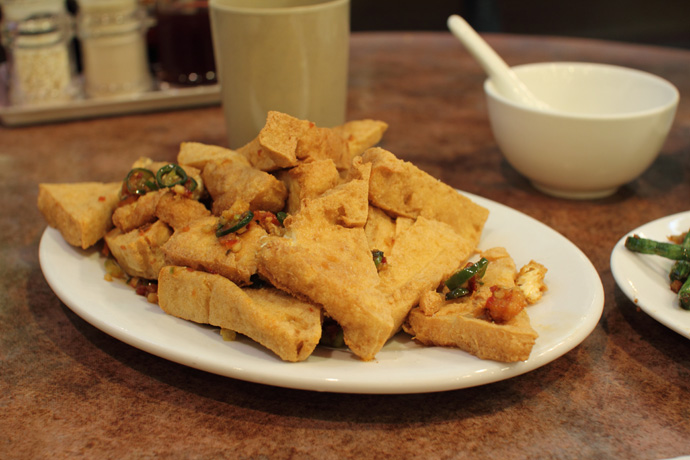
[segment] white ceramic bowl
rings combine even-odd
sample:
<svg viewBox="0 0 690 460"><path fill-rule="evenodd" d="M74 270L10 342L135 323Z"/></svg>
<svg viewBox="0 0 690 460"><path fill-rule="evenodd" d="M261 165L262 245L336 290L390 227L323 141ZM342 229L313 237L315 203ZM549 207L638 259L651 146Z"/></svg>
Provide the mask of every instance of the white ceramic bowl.
<svg viewBox="0 0 690 460"><path fill-rule="evenodd" d="M526 64L512 68L534 94L549 105L549 109L543 110L522 106L498 94L490 79L484 85L490 122L496 142L510 164L533 183L536 188L551 195L568 198L584 199L605 197L612 194L620 187L641 175L656 159L672 125L679 99L678 90L669 82L657 76L637 70L612 65L566 62Z"/></svg>

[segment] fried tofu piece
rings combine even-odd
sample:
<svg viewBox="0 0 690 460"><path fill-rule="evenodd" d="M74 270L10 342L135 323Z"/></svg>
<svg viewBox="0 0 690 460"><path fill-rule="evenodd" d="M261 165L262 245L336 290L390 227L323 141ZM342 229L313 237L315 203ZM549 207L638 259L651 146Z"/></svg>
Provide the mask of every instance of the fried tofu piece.
<svg viewBox="0 0 690 460"><path fill-rule="evenodd" d="M460 348L482 359L489 359L504 362L522 361L528 359L538 334L531 326L527 312L523 309L509 320L499 323L490 320L486 314L487 304L494 294L495 288L508 289L516 289L515 280L517 273L514 262L504 248L493 248L480 254L490 260L482 281L483 285L471 295L455 300L445 301L444 294L433 291L425 293L420 300L420 305L411 310L402 328L422 344Z"/></svg>
<svg viewBox="0 0 690 460"><path fill-rule="evenodd" d="M457 311L452 305L442 309L434 316L426 316L418 310L413 309L408 317L406 329L416 340L424 345L454 347L468 352L482 359L488 359L503 362L514 362L527 360L538 336L530 324L528 315L524 310L508 322L504 324L496 324L474 316L462 310Z"/></svg>
<svg viewBox="0 0 690 460"><path fill-rule="evenodd" d="M515 284L521 289L530 305L534 304L542 298L544 292L548 290L547 285L543 282L547 272L547 267L532 260L528 264L522 267L519 272L515 281Z"/></svg>
<svg viewBox="0 0 690 460"><path fill-rule="evenodd" d="M257 272L257 259L256 255L260 240L268 233L259 225L252 221L241 234L233 234L219 239L215 234L219 219L213 216L196 220L184 228L177 230L163 247L164 253L169 264L185 266L200 270L219 274L242 286L251 284L250 277Z"/></svg>
<svg viewBox="0 0 690 460"><path fill-rule="evenodd" d="M150 225L124 233L119 228L114 228L105 235L105 241L111 253L125 273L131 276L152 280L156 279L161 268L165 263L165 256L161 248L172 235L172 230L164 223L159 220Z"/></svg>
<svg viewBox="0 0 690 460"><path fill-rule="evenodd" d="M394 219L389 216L382 210L374 206L369 206L367 220L364 229L369 243L369 247L371 251L378 250L384 252L384 255L389 253L395 240L395 236L396 224Z"/></svg>
<svg viewBox="0 0 690 460"><path fill-rule="evenodd" d="M113 183L88 182L68 184L39 184L37 204L40 211L50 226L56 228L67 242L74 246L86 249L90 247L102 238L113 227L112 215L119 201L120 182Z"/></svg>
<svg viewBox="0 0 690 460"><path fill-rule="evenodd" d="M372 163L370 187L370 202L374 205L393 215L415 218L421 216L449 224L462 236L478 244L485 223L488 217L488 210L460 194L450 186L441 182L412 164L399 159L389 152L380 148L371 148L363 154L364 161Z"/></svg>
<svg viewBox="0 0 690 460"><path fill-rule="evenodd" d="M114 224L122 233L126 233L143 226L157 221L156 210L159 202L162 196L173 193L168 189L162 189L146 193L142 195L133 202L117 207L113 213L112 219Z"/></svg>
<svg viewBox="0 0 690 460"><path fill-rule="evenodd" d="M312 124L302 135L299 139L295 154L298 160L303 161L314 161L328 159L332 159L339 170L346 170L350 167L352 160L347 142L336 132L329 128L315 126Z"/></svg>
<svg viewBox="0 0 690 460"><path fill-rule="evenodd" d="M348 173L346 182L327 191L319 197L318 203L327 219L332 222L347 227L364 227L367 221L369 208L368 199L369 180L371 172L371 164L362 164L361 159L357 157Z"/></svg>
<svg viewBox="0 0 690 460"><path fill-rule="evenodd" d="M285 184L272 175L233 160L226 159L221 161L209 161L203 169L202 176L213 201L212 212L217 215L230 208L236 201L240 200L249 203L251 210L261 210L275 212L283 210L287 196L287 190Z"/></svg>
<svg viewBox="0 0 690 460"><path fill-rule="evenodd" d="M293 168L278 172L277 177L286 184L288 192L288 196L285 208L286 213L294 214L299 211L302 201L316 198L328 190L336 186L340 181L340 176L334 162L330 159L322 160L303 163Z"/></svg>
<svg viewBox="0 0 690 460"><path fill-rule="evenodd" d="M202 171L206 164L210 161L222 161L228 159L249 166L252 164L241 154L236 151L218 146L195 142L182 142L178 153L177 160L178 164L182 166L190 166Z"/></svg>
<svg viewBox="0 0 690 460"><path fill-rule="evenodd" d="M264 171L269 171L297 166L298 162L296 153L299 140L303 135L314 124L306 120L302 120L277 111L269 111L264 126L255 139L236 151L245 156L255 168Z"/></svg>
<svg viewBox="0 0 690 460"><path fill-rule="evenodd" d="M320 127L307 120L302 120L277 111L268 112L266 123L256 138L237 150L249 160L254 167L263 171L274 171L280 169L293 167L303 162L327 159L333 160L339 170L346 170L350 167L352 159L360 154L367 148L377 144L388 126L386 123L374 120L366 120L352 121L334 128Z"/></svg>
<svg viewBox="0 0 690 460"><path fill-rule="evenodd" d="M346 141L350 160L357 156L361 155L369 148L373 147L379 143L388 127L387 123L377 120L366 119L362 120L354 120L333 128L333 131Z"/></svg>
<svg viewBox="0 0 690 460"><path fill-rule="evenodd" d="M268 237L259 252L259 272L281 289L322 306L327 314L338 322L343 329L345 342L352 351L363 360L372 360L393 332L393 323L389 302L376 287L379 279L369 251L360 249L367 243L362 228L349 229L330 225L330 231L324 229L323 238L318 243L274 237Z"/></svg>
<svg viewBox="0 0 690 460"><path fill-rule="evenodd" d="M391 249L386 255L387 265L380 271L381 289L393 299L392 315L394 320L394 333L399 330L412 307L419 303L421 293L435 289L475 252L474 243L457 234L451 226L442 222L430 220L420 216L415 222L397 237Z"/></svg>
<svg viewBox="0 0 690 460"><path fill-rule="evenodd" d="M177 266L167 266L162 268L159 274L158 295L160 307L168 314L199 323L216 326L243 334L271 350L283 360L292 362L303 361L312 353L319 341L321 334L322 313L318 306L294 298L274 288L243 289L224 277Z"/></svg>
<svg viewBox="0 0 690 460"><path fill-rule="evenodd" d="M284 237L269 237L265 239L258 253L258 272L275 286L292 294L322 306L326 314L335 320L343 329L344 339L350 350L363 360L372 360L390 336L394 327L390 301L379 288L380 280L367 241L363 226L346 227L336 223L358 219L343 219L343 200L354 199L363 200L366 208L366 193L362 194L362 186L366 190L366 180L362 178L342 184L318 198L307 201L298 213L285 220L286 230ZM362 205L349 205L358 210Z"/></svg>
<svg viewBox="0 0 690 460"><path fill-rule="evenodd" d="M161 195L155 208L155 216L170 226L175 230L181 229L189 225L193 222L199 219L211 216L210 211L201 202L173 193Z"/></svg>

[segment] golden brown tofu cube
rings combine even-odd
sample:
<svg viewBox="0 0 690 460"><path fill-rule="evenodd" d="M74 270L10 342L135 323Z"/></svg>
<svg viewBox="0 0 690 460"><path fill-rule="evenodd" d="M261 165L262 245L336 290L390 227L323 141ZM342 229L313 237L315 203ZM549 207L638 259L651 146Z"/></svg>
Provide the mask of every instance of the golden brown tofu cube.
<svg viewBox="0 0 690 460"><path fill-rule="evenodd" d="M374 120L365 120L353 121L334 128L319 127L307 120L302 120L280 112L270 111L264 126L256 138L237 151L243 155L258 169L265 171L274 171L280 169L293 167L303 162L326 159L332 159L340 171L349 169L352 159L360 154L367 148L376 145L380 140L387 127L386 123Z"/></svg>
<svg viewBox="0 0 690 460"><path fill-rule="evenodd" d="M302 136L313 124L308 121L299 119L280 112L270 111L267 115L266 121L257 138L237 150L248 159L254 167L263 171L269 171L296 166L298 163L296 153L298 141Z"/></svg>
<svg viewBox="0 0 690 460"><path fill-rule="evenodd" d="M277 212L283 209L287 195L285 184L272 175L232 160L225 160L221 161L212 161L206 164L202 174L208 190L214 201L212 208L213 213L217 215L230 208L237 201L243 201L249 203L251 210L261 210L273 212Z"/></svg>
<svg viewBox="0 0 690 460"><path fill-rule="evenodd" d="M111 253L125 273L131 276L153 280L157 278L159 270L166 264L165 256L161 248L168 240L172 234L172 230L164 223L159 220L150 225L124 233L116 227L106 234L105 240Z"/></svg>
<svg viewBox="0 0 690 460"><path fill-rule="evenodd" d="M328 190L319 197L305 203L309 206L319 206L325 217L330 221L346 227L364 227L367 221L369 206L368 195L371 164L363 164L359 161L355 161L345 182L333 188Z"/></svg>
<svg viewBox="0 0 690 460"><path fill-rule="evenodd" d="M87 183L59 184L39 184L38 207L49 225L59 230L64 239L70 244L84 249L88 248L100 240L113 225L112 220L112 215L119 201L120 182L112 183L89 182Z"/></svg>
<svg viewBox="0 0 690 460"><path fill-rule="evenodd" d="M349 149L346 141L337 133L331 129L327 128L318 127L313 125L305 131L299 139L295 153L298 160L304 162L331 159L339 170L346 170L350 167L352 159L349 153Z"/></svg>
<svg viewBox="0 0 690 460"><path fill-rule="evenodd" d="M267 233L262 227L252 221L241 234L232 234L219 239L215 234L219 221L217 217L208 217L194 221L186 227L176 231L163 248L166 258L170 264L185 266L222 275L240 285L249 285L251 276L256 273L257 267L256 253L259 246L259 242Z"/></svg>
<svg viewBox="0 0 690 460"><path fill-rule="evenodd" d="M300 208L302 201L315 198L339 184L340 180L340 176L334 162L329 159L304 163L291 169L278 172L277 177L286 184L288 192L288 198L286 204L285 211L291 214L296 213Z"/></svg>
<svg viewBox="0 0 690 460"><path fill-rule="evenodd" d="M210 211L201 202L173 193L162 195L156 206L155 211L156 217L170 226L175 230L182 229L197 220L211 215Z"/></svg>
<svg viewBox="0 0 690 460"><path fill-rule="evenodd" d="M133 202L119 206L113 213L112 219L115 226L124 233L129 232L146 224L152 223L157 220L156 210L161 197L171 193L168 189L163 189L150 192L142 195Z"/></svg>

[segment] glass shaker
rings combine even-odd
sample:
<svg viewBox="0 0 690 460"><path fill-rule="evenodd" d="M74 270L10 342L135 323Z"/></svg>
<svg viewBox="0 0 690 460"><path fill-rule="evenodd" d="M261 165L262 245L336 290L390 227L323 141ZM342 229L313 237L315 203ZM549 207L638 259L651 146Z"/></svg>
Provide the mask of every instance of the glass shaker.
<svg viewBox="0 0 690 460"><path fill-rule="evenodd" d="M78 0L77 27L83 65L84 84L86 95L90 97L100 97L133 95L152 89L152 80L147 51L146 34L152 23L147 11L135 0Z"/></svg>
<svg viewBox="0 0 690 460"><path fill-rule="evenodd" d="M2 42L7 55L9 103L13 105L33 105L54 102L64 102L75 98L79 93L75 78L76 68L71 41L73 37L73 25L72 18L66 10L64 0L6 0L1 3L3 15L2 24Z"/></svg>
<svg viewBox="0 0 690 460"><path fill-rule="evenodd" d="M164 82L175 85L194 85L215 83L217 80L210 25L208 1L203 0L156 0L155 10L156 14L155 41L158 57L158 77Z"/></svg>

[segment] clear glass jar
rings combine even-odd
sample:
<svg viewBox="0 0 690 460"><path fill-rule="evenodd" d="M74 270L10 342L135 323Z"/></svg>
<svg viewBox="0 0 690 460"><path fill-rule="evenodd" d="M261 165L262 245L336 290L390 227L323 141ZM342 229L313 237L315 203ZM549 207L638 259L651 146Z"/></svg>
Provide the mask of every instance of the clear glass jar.
<svg viewBox="0 0 690 460"><path fill-rule="evenodd" d="M77 27L83 66L84 86L87 97L101 97L131 95L147 91L152 88L152 78L148 58L146 39L146 34L152 23L147 11L134 0L80 0L77 18Z"/></svg>
<svg viewBox="0 0 690 460"><path fill-rule="evenodd" d="M71 16L63 9L50 8L57 2L45 2L3 2L2 42L7 55L9 100L12 105L31 105L68 101L78 96L78 87L75 81L76 67L71 42L73 35L73 24Z"/></svg>
<svg viewBox="0 0 690 460"><path fill-rule="evenodd" d="M161 81L176 85L190 85L211 84L217 82L209 15L208 0L156 0L155 9L156 25L154 29L156 47L158 58L158 75Z"/></svg>

